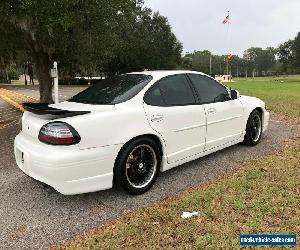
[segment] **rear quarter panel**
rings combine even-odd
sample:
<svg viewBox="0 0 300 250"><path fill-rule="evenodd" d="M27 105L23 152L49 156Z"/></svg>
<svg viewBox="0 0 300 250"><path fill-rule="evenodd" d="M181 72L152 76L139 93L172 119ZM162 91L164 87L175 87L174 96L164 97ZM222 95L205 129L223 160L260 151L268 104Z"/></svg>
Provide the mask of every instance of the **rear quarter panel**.
<svg viewBox="0 0 300 250"><path fill-rule="evenodd" d="M77 145L82 149L101 147L111 145L123 144L135 137L146 134L157 134L149 125L143 109L142 107L118 107L117 104L114 110L106 112L93 112L86 115L63 119L63 121L68 123L76 129L81 137L81 142Z"/></svg>

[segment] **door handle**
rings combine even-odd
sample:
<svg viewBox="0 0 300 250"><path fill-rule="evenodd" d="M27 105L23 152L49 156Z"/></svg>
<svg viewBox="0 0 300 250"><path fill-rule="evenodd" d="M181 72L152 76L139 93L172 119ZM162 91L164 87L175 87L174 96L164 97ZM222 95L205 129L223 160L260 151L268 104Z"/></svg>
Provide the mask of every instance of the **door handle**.
<svg viewBox="0 0 300 250"><path fill-rule="evenodd" d="M163 115L161 114L156 114L151 116L151 121L154 122L158 122L163 120Z"/></svg>
<svg viewBox="0 0 300 250"><path fill-rule="evenodd" d="M216 109L214 108L209 108L207 112L209 114L215 114L216 113Z"/></svg>

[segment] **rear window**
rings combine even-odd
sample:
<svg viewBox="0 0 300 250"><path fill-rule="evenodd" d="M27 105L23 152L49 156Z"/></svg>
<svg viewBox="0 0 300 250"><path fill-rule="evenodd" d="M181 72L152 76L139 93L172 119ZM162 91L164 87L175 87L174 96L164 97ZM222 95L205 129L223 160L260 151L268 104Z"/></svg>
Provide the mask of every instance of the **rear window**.
<svg viewBox="0 0 300 250"><path fill-rule="evenodd" d="M73 102L91 104L96 104L111 105L116 104L127 101L132 98L136 95L152 80L152 76L140 74L125 74L106 79L105 80L101 80L91 87L81 92L74 96L67 101Z"/></svg>

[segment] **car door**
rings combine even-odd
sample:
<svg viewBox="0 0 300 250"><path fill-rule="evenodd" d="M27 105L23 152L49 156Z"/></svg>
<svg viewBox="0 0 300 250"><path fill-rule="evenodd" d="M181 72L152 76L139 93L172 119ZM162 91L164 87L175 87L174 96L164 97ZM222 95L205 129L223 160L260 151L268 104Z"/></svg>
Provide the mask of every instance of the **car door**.
<svg viewBox="0 0 300 250"><path fill-rule="evenodd" d="M205 150L209 150L216 147L221 145L226 144L239 139L242 135L244 129L243 122L243 108L241 102L237 99L231 99L227 88L213 79L209 77L203 75L197 74L187 74L196 90L200 103L203 104L207 117L207 126L206 145Z"/></svg>
<svg viewBox="0 0 300 250"><path fill-rule="evenodd" d="M190 83L185 74L179 74L166 77L154 84L146 93L144 99L144 107L150 126L162 136L166 145L166 152L168 163L171 163L196 154L202 152L205 146L206 126L206 119L204 107L196 104L195 96Z"/></svg>

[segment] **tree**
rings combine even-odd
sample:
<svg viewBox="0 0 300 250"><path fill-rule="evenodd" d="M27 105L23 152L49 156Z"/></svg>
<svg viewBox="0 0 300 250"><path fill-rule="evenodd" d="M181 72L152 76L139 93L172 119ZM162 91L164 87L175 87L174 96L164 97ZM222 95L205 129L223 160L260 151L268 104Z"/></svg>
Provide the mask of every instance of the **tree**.
<svg viewBox="0 0 300 250"><path fill-rule="evenodd" d="M60 74L69 77L79 74L91 75L104 72L108 75L124 72L129 69L173 67L177 60L180 60L181 46L172 32L166 18L162 17L157 13L153 15L149 9L144 9L142 0L113 0L109 1L103 0L19 0L9 0L0 2L0 32L5 35L1 37L0 50L4 48L3 44L9 43L14 46L9 46L10 54L20 51L30 56L35 64L36 71L40 86L40 102L52 103L52 82L49 74L49 70L54 60L58 61L60 68Z"/></svg>
<svg viewBox="0 0 300 250"><path fill-rule="evenodd" d="M207 74L210 74L210 57L213 56L211 52L207 50L203 50L205 51L195 51L192 53L188 53L184 56L183 60L184 64L183 65L184 67L188 66L189 69L203 72ZM216 62L213 60L212 60L212 61Z"/></svg>
<svg viewBox="0 0 300 250"><path fill-rule="evenodd" d="M276 60L275 55L276 51L273 47L269 47L265 49L259 48L250 48L244 52L243 58L239 57L238 55L234 55L230 58L229 63L229 71L232 75L237 77L242 76L248 76L252 72L253 75L258 74L260 75L265 74L273 74L274 68L275 70ZM192 53L186 53L182 60L182 68L189 69L203 72L207 74L216 75L222 75L227 73L227 61L228 55L213 55L208 49L203 51L195 51Z"/></svg>
<svg viewBox="0 0 300 250"><path fill-rule="evenodd" d="M294 65L298 72L300 71L300 31L295 38L293 42L292 51L294 51Z"/></svg>
<svg viewBox="0 0 300 250"><path fill-rule="evenodd" d="M193 65L193 58L191 57L189 57L189 53L187 53L182 59L182 64L181 66L185 69L191 70Z"/></svg>
<svg viewBox="0 0 300 250"><path fill-rule="evenodd" d="M294 59L294 40L289 40L285 42L279 45L279 46L277 49L277 54L279 62L281 62L283 65L283 70L286 74L289 66L291 66Z"/></svg>
<svg viewBox="0 0 300 250"><path fill-rule="evenodd" d="M14 41L14 34L12 30L8 29L2 30L5 24L0 20L0 35L1 33L0 40L0 76L1 80L3 80L8 83L10 82L9 71L11 67L12 63L13 65L17 60L18 54L21 55L21 54L17 52L19 49L23 48L22 43L18 40Z"/></svg>
<svg viewBox="0 0 300 250"><path fill-rule="evenodd" d="M195 51L192 53L188 53L183 57L182 64L181 66L186 69L189 69L204 72L202 73L211 74L212 76L217 75L221 75L226 73L226 55L213 55L210 51L206 50L202 51ZM238 57L237 56L233 57L238 59ZM211 69L210 66L210 62L211 64Z"/></svg>
<svg viewBox="0 0 300 250"><path fill-rule="evenodd" d="M90 25L97 23L106 31L112 19L115 19L116 14L119 9L126 9L127 5L132 2L128 0L123 2L118 0L112 1L109 4L105 1L91 1L69 0L60 1L56 0L52 1L40 0L21 0L19 1L10 0L0 3L0 10L1 30L10 30L13 35L13 39L5 37L14 44L14 40L22 41L24 47L20 48L27 51L32 57L35 63L39 82L41 102L52 102L52 86L49 71L51 63L54 59L60 59L64 62L69 55L74 62L75 56L73 55L75 51L85 51L89 52L88 46L83 46L86 41L91 38L91 34Z"/></svg>
<svg viewBox="0 0 300 250"><path fill-rule="evenodd" d="M112 50L116 52L112 54L114 58L108 58L103 70L112 74L145 69L153 70L162 69L171 69L181 62L181 56L182 46L173 33L167 19L158 13L154 13L149 9L142 9L135 19L125 23L126 27L121 30L119 34L116 34L116 40L117 42Z"/></svg>
<svg viewBox="0 0 300 250"><path fill-rule="evenodd" d="M257 47L251 47L244 52L244 59L248 61L252 70L253 75L257 74L260 75L264 75L273 70L274 67L276 62L276 58L275 57L276 51L274 48L270 47L264 49Z"/></svg>

